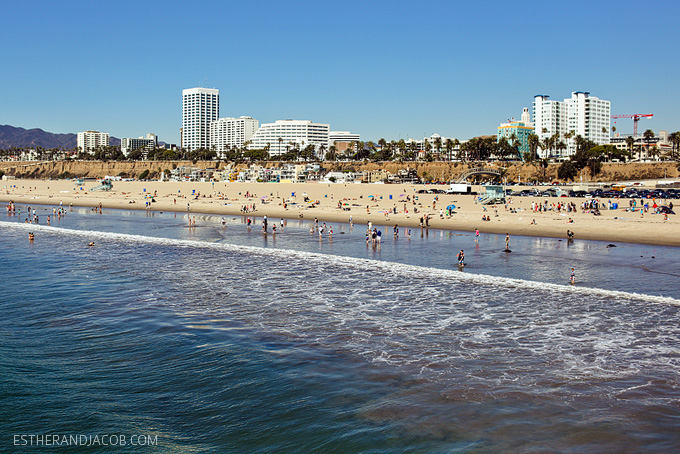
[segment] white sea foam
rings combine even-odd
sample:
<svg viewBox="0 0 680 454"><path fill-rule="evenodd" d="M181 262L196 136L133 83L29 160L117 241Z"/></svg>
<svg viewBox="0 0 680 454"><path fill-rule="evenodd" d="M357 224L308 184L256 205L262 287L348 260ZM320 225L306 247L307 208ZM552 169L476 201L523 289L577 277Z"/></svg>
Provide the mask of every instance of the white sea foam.
<svg viewBox="0 0 680 454"><path fill-rule="evenodd" d="M291 258L328 265L337 265L357 269L370 270L375 273L381 271L399 275L417 276L441 279L442 281L464 282L476 285L484 285L500 287L507 289L521 289L543 291L550 291L577 296L595 296L607 298L631 300L640 300L654 303L680 305L680 299L669 297L595 288L588 288L512 278L469 273L461 273L456 270L451 270L392 262L311 252L220 243L192 240L163 238L139 235L87 230L81 230L22 223L0 221L0 228L84 237L91 240L95 239L133 243L157 244L174 247L211 249L281 258Z"/></svg>

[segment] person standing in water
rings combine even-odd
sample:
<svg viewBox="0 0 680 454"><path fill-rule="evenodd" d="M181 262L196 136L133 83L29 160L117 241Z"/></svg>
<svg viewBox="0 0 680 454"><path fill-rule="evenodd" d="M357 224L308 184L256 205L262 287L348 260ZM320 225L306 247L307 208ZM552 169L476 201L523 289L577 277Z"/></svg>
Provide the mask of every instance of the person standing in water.
<svg viewBox="0 0 680 454"><path fill-rule="evenodd" d="M465 265L464 262L465 255L463 250L460 250L460 251L457 256L458 262L458 266L463 266Z"/></svg>
<svg viewBox="0 0 680 454"><path fill-rule="evenodd" d="M479 239L480 233L478 229L475 229L475 242L478 243Z"/></svg>
<svg viewBox="0 0 680 454"><path fill-rule="evenodd" d="M575 271L573 267L571 268L570 279L570 284L573 285L575 284Z"/></svg>
<svg viewBox="0 0 680 454"><path fill-rule="evenodd" d="M509 250L509 233L506 233L505 242L506 247L506 251Z"/></svg>

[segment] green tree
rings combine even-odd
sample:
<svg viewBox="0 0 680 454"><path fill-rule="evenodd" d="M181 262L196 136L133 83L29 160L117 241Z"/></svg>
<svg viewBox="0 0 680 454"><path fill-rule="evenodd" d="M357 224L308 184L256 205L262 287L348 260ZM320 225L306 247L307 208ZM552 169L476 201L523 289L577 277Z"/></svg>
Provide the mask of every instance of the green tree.
<svg viewBox="0 0 680 454"><path fill-rule="evenodd" d="M453 142L450 138L446 138L444 145L445 148L448 161L452 161L453 146Z"/></svg>
<svg viewBox="0 0 680 454"><path fill-rule="evenodd" d="M537 159L538 157L537 151L540 144L540 140L538 136L537 135L532 133L533 134L529 134L527 139L528 143L531 160Z"/></svg>
<svg viewBox="0 0 680 454"><path fill-rule="evenodd" d="M569 160L564 162L559 166L558 171L558 177L560 180L567 181L574 180L574 179L578 173L578 170L572 161Z"/></svg>
<svg viewBox="0 0 680 454"><path fill-rule="evenodd" d="M439 156L441 152L442 142L442 141L441 137L437 136L439 137L435 137L433 144L436 151Z"/></svg>
<svg viewBox="0 0 680 454"><path fill-rule="evenodd" d="M649 156L650 146L650 142L655 136L655 135L653 131L654 130L648 129L643 133L643 136L646 142L647 154L647 156Z"/></svg>
<svg viewBox="0 0 680 454"><path fill-rule="evenodd" d="M337 148L335 144L334 142L334 144L330 146L328 151L326 155L326 160L329 161L335 161L337 158Z"/></svg>
<svg viewBox="0 0 680 454"><path fill-rule="evenodd" d="M626 137L625 141L628 147L628 150L631 154L632 156L633 150L633 146L634 148L635 141L634 137L630 136L629 136L627 137ZM639 160L639 155L638 158Z"/></svg>
<svg viewBox="0 0 680 454"><path fill-rule="evenodd" d="M670 158L672 159L676 159L676 154L680 148L680 131L677 131L670 134L669 135L669 139L672 145Z"/></svg>

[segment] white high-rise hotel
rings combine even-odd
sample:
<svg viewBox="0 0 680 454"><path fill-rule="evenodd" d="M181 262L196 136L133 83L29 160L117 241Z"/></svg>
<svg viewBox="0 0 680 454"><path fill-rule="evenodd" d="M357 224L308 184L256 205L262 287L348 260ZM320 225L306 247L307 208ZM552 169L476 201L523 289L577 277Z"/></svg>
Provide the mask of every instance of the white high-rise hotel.
<svg viewBox="0 0 680 454"><path fill-rule="evenodd" d="M210 149L210 124L219 118L219 89L202 88L198 87L196 88L184 89L182 92L182 124L181 147L190 150L195 150L201 148Z"/></svg>
<svg viewBox="0 0 680 454"><path fill-rule="evenodd" d="M210 124L210 145L215 147L216 152L219 154L225 153L230 147L240 147L255 134L258 129L259 121L248 116L242 116L238 118L221 118L215 121Z"/></svg>
<svg viewBox="0 0 680 454"><path fill-rule="evenodd" d="M81 132L77 132L77 147L82 152L87 152L92 154L98 148L109 146L109 134L105 132L101 132L92 130Z"/></svg>
<svg viewBox="0 0 680 454"><path fill-rule="evenodd" d="M535 132L541 141L555 134L560 135L560 140L565 141L567 147L565 156L572 156L576 151L576 143L574 137L578 135L597 144L609 144L610 134L611 102L591 96L588 92L573 92L571 98L560 101L549 100L547 95L535 95L533 105L533 113ZM542 158L548 156L550 150L542 150L538 153ZM574 136L568 139L563 136L569 132Z"/></svg>

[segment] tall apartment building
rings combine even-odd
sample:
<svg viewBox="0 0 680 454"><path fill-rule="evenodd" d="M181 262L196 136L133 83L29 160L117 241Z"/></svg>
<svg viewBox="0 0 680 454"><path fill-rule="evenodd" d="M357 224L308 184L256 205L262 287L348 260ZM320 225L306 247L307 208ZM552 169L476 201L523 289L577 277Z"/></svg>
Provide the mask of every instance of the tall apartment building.
<svg viewBox="0 0 680 454"><path fill-rule="evenodd" d="M317 151L321 145L327 148L329 136L330 125L316 123L306 120L279 120L274 123L270 123L262 124L254 136L252 137L249 149L264 149L268 144L270 155L275 156L286 153L292 147L291 143L300 148L303 148L309 145L313 145Z"/></svg>
<svg viewBox="0 0 680 454"><path fill-rule="evenodd" d="M253 137L258 130L259 122L251 117L247 116L242 116L238 118L221 118L210 123L210 146L215 148L218 154L222 154L232 147L241 147L245 142Z"/></svg>
<svg viewBox="0 0 680 454"><path fill-rule="evenodd" d="M155 134L150 133L145 136L147 137L131 138L121 138L121 152L127 157L130 153L130 152L138 149L142 149L145 159L148 152L152 150L158 146L158 140Z"/></svg>
<svg viewBox="0 0 680 454"><path fill-rule="evenodd" d="M611 120L611 102L594 97L587 92L573 92L571 99L565 99L565 103L567 107L568 121L567 129L575 135L578 135L597 144L608 144L610 140ZM567 155L573 155L576 151L576 143L573 137L567 140Z"/></svg>
<svg viewBox="0 0 680 454"><path fill-rule="evenodd" d="M195 150L201 148L210 149L210 124L219 118L219 89L213 89L196 87L182 90L182 136L181 147L190 150Z"/></svg>
<svg viewBox="0 0 680 454"><path fill-rule="evenodd" d="M77 132L77 146L80 151L92 154L99 147L109 146L109 135L108 133L90 130L91 131Z"/></svg>
<svg viewBox="0 0 680 454"><path fill-rule="evenodd" d="M533 113L535 132L541 141L555 134L559 135L561 140L567 145L565 156L572 156L576 151L576 142L574 137L578 135L597 144L609 144L610 131L611 103L592 96L587 92L573 92L572 97L561 101L549 100L547 95L535 95L533 105ZM539 157L549 157L549 150L539 150ZM569 139L564 138L568 132L575 136Z"/></svg>
<svg viewBox="0 0 680 454"><path fill-rule="evenodd" d="M535 95L533 105L533 121L535 132L541 142L555 134L562 136L567 132L567 112L566 105L560 101L550 100L548 95ZM549 157L549 150L545 150L541 147L538 152L540 158Z"/></svg>

